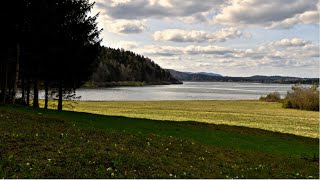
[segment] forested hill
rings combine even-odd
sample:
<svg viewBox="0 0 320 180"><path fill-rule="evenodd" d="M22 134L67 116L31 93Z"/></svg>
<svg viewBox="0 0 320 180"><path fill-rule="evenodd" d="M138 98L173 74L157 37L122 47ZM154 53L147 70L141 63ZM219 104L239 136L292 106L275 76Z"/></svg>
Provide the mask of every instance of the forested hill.
<svg viewBox="0 0 320 180"><path fill-rule="evenodd" d="M172 76L179 80L184 81L210 81L216 79L216 77L222 77L221 75L213 73L209 73L201 72L197 73L185 72L176 71L171 69L167 69L171 74Z"/></svg>
<svg viewBox="0 0 320 180"><path fill-rule="evenodd" d="M181 81L207 81L218 82L216 81L225 82L244 82L265 83L271 83L292 84L300 83L305 84L319 84L319 79L317 78L301 78L297 77L275 76L262 76L240 77L234 77L222 76L218 74L210 73L199 73L181 72L170 69L168 69L172 76Z"/></svg>
<svg viewBox="0 0 320 180"><path fill-rule="evenodd" d="M173 77L168 71L163 69L158 65L148 58L130 51L126 51L122 49L116 49L105 47L103 47L100 57L97 63L97 69L93 74L89 83L86 84L89 86L95 86L102 87L106 86L123 85L161 84L181 84L181 82Z"/></svg>

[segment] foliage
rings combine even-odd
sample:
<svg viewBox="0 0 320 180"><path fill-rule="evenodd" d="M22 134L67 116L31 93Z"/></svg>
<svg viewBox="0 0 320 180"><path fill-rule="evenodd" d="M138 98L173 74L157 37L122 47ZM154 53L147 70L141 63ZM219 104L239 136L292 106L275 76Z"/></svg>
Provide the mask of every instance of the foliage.
<svg viewBox="0 0 320 180"><path fill-rule="evenodd" d="M283 107L286 108L290 108L303 110L318 111L319 111L319 94L318 85L314 85L308 88L309 87L304 87L300 85L293 85L292 88L293 92L288 92L283 102Z"/></svg>
<svg viewBox="0 0 320 180"><path fill-rule="evenodd" d="M163 69L158 65L148 58L130 51L126 51L123 49L115 49L103 47L101 51L99 61L97 61L97 70L93 73L90 84L93 84L93 86L109 86L110 82L118 82L122 81L127 82L140 82L148 84L163 84L180 83L177 79L173 78L169 72Z"/></svg>
<svg viewBox="0 0 320 180"><path fill-rule="evenodd" d="M281 101L281 96L279 92L271 92L273 93L269 93L266 97L261 96L259 100L269 102L277 102Z"/></svg>
<svg viewBox="0 0 320 180"><path fill-rule="evenodd" d="M100 48L99 30L96 22L97 16L90 16L88 15L94 5L87 0L13 0L4 2L1 7L5 7L0 13L4 20L2 24L4 32L0 49L0 80L1 90L0 97L1 103L6 103L9 99L13 104L17 90L17 86L21 87L22 95L20 102L29 105L29 101L30 89L33 88L34 94L34 107L38 107L38 94L40 85L45 84L45 91L48 92L50 88L54 89L59 88L59 103L58 108L62 109L63 92L69 89L75 89L79 87L88 80L94 69L93 63L97 58Z"/></svg>
<svg viewBox="0 0 320 180"><path fill-rule="evenodd" d="M318 145L318 140L254 129L221 125L209 125L200 123L182 122L165 122L130 118L105 116L82 113L45 110L20 107L2 107L0 109L0 142L1 157L0 166L0 178L7 178L133 178L220 178L315 178L319 178ZM210 144L194 140L198 135L200 139L208 139L213 142ZM218 144L225 141L224 145Z"/></svg>

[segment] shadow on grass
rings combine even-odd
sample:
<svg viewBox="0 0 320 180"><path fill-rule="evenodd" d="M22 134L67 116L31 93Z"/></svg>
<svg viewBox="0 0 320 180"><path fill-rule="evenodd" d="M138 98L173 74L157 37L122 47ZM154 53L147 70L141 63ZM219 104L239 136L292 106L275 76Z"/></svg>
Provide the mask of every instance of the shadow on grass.
<svg viewBox="0 0 320 180"><path fill-rule="evenodd" d="M126 132L143 136L154 134L160 136L172 136L180 139L193 140L202 143L220 147L243 151L256 151L282 155L295 156L319 157L319 143L318 139L305 137L253 128L225 125L217 125L191 121L164 121L145 119L122 117L124 116L111 116L94 114L81 112L49 110L41 109L36 109L28 107L18 106L1 106L0 110L4 111L13 111L19 113L26 113L38 117L47 117L51 118L62 119L71 124L74 124L83 128L97 129L105 131L113 130Z"/></svg>

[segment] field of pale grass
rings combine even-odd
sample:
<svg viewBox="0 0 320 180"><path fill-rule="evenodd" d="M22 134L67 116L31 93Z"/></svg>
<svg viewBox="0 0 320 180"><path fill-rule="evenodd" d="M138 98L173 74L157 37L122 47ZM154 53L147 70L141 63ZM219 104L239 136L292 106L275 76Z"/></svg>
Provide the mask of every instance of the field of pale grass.
<svg viewBox="0 0 320 180"><path fill-rule="evenodd" d="M104 115L121 116L136 118L142 118L154 120L187 121L203 122L213 124L221 124L263 129L276 132L287 133L302 136L315 138L319 138L319 112L306 111L300 110L282 108L280 103L274 103L258 101L143 101L135 102L131 101L125 102L79 102L73 103L73 107L66 109L81 112L85 112Z"/></svg>

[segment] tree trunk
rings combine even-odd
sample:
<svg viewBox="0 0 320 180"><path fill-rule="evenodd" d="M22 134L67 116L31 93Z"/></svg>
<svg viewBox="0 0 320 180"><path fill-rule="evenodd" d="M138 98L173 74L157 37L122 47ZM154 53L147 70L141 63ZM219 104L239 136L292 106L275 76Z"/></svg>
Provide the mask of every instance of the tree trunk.
<svg viewBox="0 0 320 180"><path fill-rule="evenodd" d="M60 81L59 84L59 90L58 94L59 92L58 106L58 110L62 110L62 95L63 97L62 90L62 81Z"/></svg>
<svg viewBox="0 0 320 180"><path fill-rule="evenodd" d="M21 95L22 93L21 100L22 102L21 103L25 104L25 81L24 77L22 77L21 88Z"/></svg>
<svg viewBox="0 0 320 180"><path fill-rule="evenodd" d="M27 95L26 99L27 97L26 101L26 105L29 106L30 106L30 83L31 83L29 79L27 82Z"/></svg>
<svg viewBox="0 0 320 180"><path fill-rule="evenodd" d="M17 56L16 57L16 63L14 77L13 82L13 86L12 93L9 95L13 96L11 98L11 103L13 104L15 103L15 99L17 88L19 74L19 70L20 56L20 45L21 44L17 43L16 52Z"/></svg>
<svg viewBox="0 0 320 180"><path fill-rule="evenodd" d="M45 81L45 103L44 108L47 109L48 109L48 83L49 82Z"/></svg>
<svg viewBox="0 0 320 180"><path fill-rule="evenodd" d="M8 64L5 62L3 66L3 77L2 81L4 82L1 82L2 86L2 94L1 103L4 104L6 103L6 98L7 88L8 72Z"/></svg>
<svg viewBox="0 0 320 180"><path fill-rule="evenodd" d="M34 81L34 94L33 107L35 108L39 108L39 98L38 100L39 92L38 81L36 78Z"/></svg>
<svg viewBox="0 0 320 180"><path fill-rule="evenodd" d="M4 63L0 63L0 86L1 90L0 97L0 103L2 103L3 92L3 88L4 76L4 70L3 66L4 68Z"/></svg>

